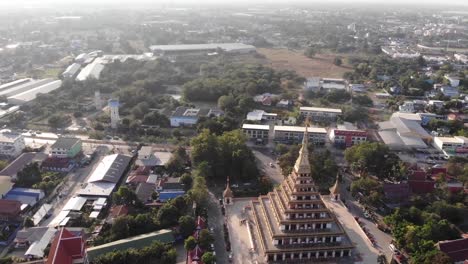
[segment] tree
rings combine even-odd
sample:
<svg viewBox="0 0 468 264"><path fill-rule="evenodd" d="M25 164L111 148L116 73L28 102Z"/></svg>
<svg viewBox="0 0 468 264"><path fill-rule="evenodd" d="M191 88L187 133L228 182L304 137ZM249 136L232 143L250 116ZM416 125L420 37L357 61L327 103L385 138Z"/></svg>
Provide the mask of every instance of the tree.
<svg viewBox="0 0 468 264"><path fill-rule="evenodd" d="M305 50L304 55L309 58L313 58L316 55L317 51L314 47L309 47Z"/></svg>
<svg viewBox="0 0 468 264"><path fill-rule="evenodd" d="M202 256L202 262L206 264L214 264L216 260L216 258L212 252L205 252Z"/></svg>
<svg viewBox="0 0 468 264"><path fill-rule="evenodd" d="M156 218L160 225L164 227L168 227L177 223L177 220L180 214L179 210L174 206L169 203L165 203L159 210L157 214Z"/></svg>
<svg viewBox="0 0 468 264"><path fill-rule="evenodd" d="M192 236L189 236L186 240L185 238L184 244L184 248L188 251L189 251L195 248L197 243L196 239Z"/></svg>
<svg viewBox="0 0 468 264"><path fill-rule="evenodd" d="M6 167L8 166L8 161L4 160L0 160L0 170L2 170Z"/></svg>
<svg viewBox="0 0 468 264"><path fill-rule="evenodd" d="M184 183L184 190L187 191L190 189L191 189L193 180L192 176L188 173L185 173L181 176L180 181L183 185Z"/></svg>
<svg viewBox="0 0 468 264"><path fill-rule="evenodd" d="M231 112L233 112L234 108L237 104L236 100L235 99L232 95L224 95L218 98L218 107L224 111Z"/></svg>
<svg viewBox="0 0 468 264"><path fill-rule="evenodd" d="M195 220L192 216L186 215L179 217L179 222L178 220L180 234L184 237L186 237L193 233L193 232L195 228Z"/></svg>
<svg viewBox="0 0 468 264"><path fill-rule="evenodd" d="M206 229L202 229L199 234L198 243L201 248L205 250L207 250L211 247L210 246L214 241L214 239L211 233Z"/></svg>
<svg viewBox="0 0 468 264"><path fill-rule="evenodd" d="M129 205L140 206L141 202L138 198L134 191L130 189L126 186L120 186L117 192L113 193L112 198L113 202L118 205Z"/></svg>
<svg viewBox="0 0 468 264"><path fill-rule="evenodd" d="M24 227L33 227L34 225L34 224L33 220L29 217L25 217L23 224Z"/></svg>
<svg viewBox="0 0 468 264"><path fill-rule="evenodd" d="M373 102L371 98L369 96L365 95L356 95L358 96L353 96L353 103L355 103L361 106L364 106L369 107L373 106Z"/></svg>
<svg viewBox="0 0 468 264"><path fill-rule="evenodd" d="M339 66L341 66L343 62L342 63L342 58L340 57L335 57L334 60L334 65Z"/></svg>
<svg viewBox="0 0 468 264"><path fill-rule="evenodd" d="M17 178L16 185L19 187L26 187L28 188L41 181L41 174L38 162L34 162L25 166L22 170L17 173Z"/></svg>
<svg viewBox="0 0 468 264"><path fill-rule="evenodd" d="M118 240L124 238L129 237L130 233L129 231L128 218L124 216L116 218L113 223L110 231L112 239L114 240Z"/></svg>
<svg viewBox="0 0 468 264"><path fill-rule="evenodd" d="M192 198L196 203L200 205L205 203L208 197L208 189L206 185L206 181L204 177L200 176L196 176L194 179L194 183L192 189L190 193Z"/></svg>

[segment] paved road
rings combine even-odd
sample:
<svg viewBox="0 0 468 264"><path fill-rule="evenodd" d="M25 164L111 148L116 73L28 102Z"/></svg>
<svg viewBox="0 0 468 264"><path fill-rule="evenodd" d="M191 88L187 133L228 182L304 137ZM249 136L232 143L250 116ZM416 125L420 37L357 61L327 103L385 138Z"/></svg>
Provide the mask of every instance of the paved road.
<svg viewBox="0 0 468 264"><path fill-rule="evenodd" d="M210 228L214 228L214 237L215 241L214 243L216 255L216 263L222 263L220 264L228 263L228 256L226 251L226 247L224 239L224 235L223 226L225 219L221 212L220 207L218 200L212 192L210 192L209 200L207 205L208 221L208 225Z"/></svg>
<svg viewBox="0 0 468 264"><path fill-rule="evenodd" d="M393 239L391 235L384 232L377 228L375 223L365 218L362 208L358 202L351 196L350 192L346 191L345 186L350 186L351 182L349 175L345 174L344 180L344 184L342 185L341 192L342 199L345 199L348 209L351 214L360 218L360 221L364 223L364 225L374 237L377 243L377 249L385 254L387 258L387 260L391 260L392 252L389 248L389 246L392 240Z"/></svg>
<svg viewBox="0 0 468 264"><path fill-rule="evenodd" d="M257 149L253 149L253 152L259 163L259 167L264 173L262 174L269 176L273 183L273 184L277 184L281 183L284 179L284 177L281 172L281 170L278 164L276 164L276 157L272 154L270 152L271 150L264 148L259 148ZM270 166L270 163L272 163L273 167Z"/></svg>
<svg viewBox="0 0 468 264"><path fill-rule="evenodd" d="M64 180L64 184L59 191L63 198L55 197L51 203L52 207L51 216L47 219L40 223L38 226L47 226L56 218L70 198L72 198L75 194L81 187L81 183L85 182L86 178L90 175L90 173L99 163L101 156L105 155L108 151L108 148L100 146L102 147L98 147L97 156L93 160L91 164L85 167L69 173Z"/></svg>

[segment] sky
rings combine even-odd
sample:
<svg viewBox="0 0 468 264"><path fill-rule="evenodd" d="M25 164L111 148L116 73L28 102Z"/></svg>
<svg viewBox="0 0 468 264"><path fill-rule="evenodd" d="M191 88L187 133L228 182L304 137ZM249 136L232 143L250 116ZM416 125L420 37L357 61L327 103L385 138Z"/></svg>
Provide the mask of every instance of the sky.
<svg viewBox="0 0 468 264"><path fill-rule="evenodd" d="M445 6L449 4L460 5L464 5L468 6L468 0L446 0L442 1L438 0L0 0L1 4L17 5L25 3L31 3L44 5L51 4L61 4L65 3L74 4L106 4L110 3L114 4L119 3L133 3L137 2L141 3L164 4L193 4L208 3L212 4L214 3L219 4L223 2L231 4L234 2L237 4L250 4L255 3L266 4L275 3L279 4L300 3L350 3L361 3L384 4L392 3L411 4L419 4L423 5L430 4L440 4Z"/></svg>

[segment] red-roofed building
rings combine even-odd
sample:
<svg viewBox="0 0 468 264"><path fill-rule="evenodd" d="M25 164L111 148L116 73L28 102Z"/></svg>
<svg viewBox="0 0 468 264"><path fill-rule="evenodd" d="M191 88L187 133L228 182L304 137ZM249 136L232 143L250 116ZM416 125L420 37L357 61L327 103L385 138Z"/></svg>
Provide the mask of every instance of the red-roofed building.
<svg viewBox="0 0 468 264"><path fill-rule="evenodd" d="M204 252L203 251L199 246L200 245L196 245L194 249L189 252L187 258L187 264L203 264L202 260L201 259Z"/></svg>
<svg viewBox="0 0 468 264"><path fill-rule="evenodd" d="M48 158L43 161L41 165L41 167L43 170L59 172L69 172L74 166L74 162L69 158L48 157Z"/></svg>
<svg viewBox="0 0 468 264"><path fill-rule="evenodd" d="M19 220L20 216L21 208L21 202L19 201L13 200L1 199L0 202L0 220L7 221L14 221Z"/></svg>
<svg viewBox="0 0 468 264"><path fill-rule="evenodd" d="M426 172L422 171L415 171L410 175L408 177L408 182L411 192L415 194L423 194L432 193L435 189L435 182L431 179L427 177Z"/></svg>
<svg viewBox="0 0 468 264"><path fill-rule="evenodd" d="M199 216L198 215L196 222L196 229L198 230L205 229L206 227L206 221L203 217Z"/></svg>
<svg viewBox="0 0 468 264"><path fill-rule="evenodd" d="M124 205L115 205L117 206L113 206L110 208L110 212L108 217L107 220L108 223L112 223L114 220L115 219L121 216L127 215L129 211L129 210L128 206Z"/></svg>
<svg viewBox="0 0 468 264"><path fill-rule="evenodd" d="M392 204L398 204L407 202L409 198L410 194L409 184L405 183L394 184L390 183L385 183L383 187L384 191L384 195L388 202Z"/></svg>
<svg viewBox="0 0 468 264"><path fill-rule="evenodd" d="M61 228L56 235L51 245L49 253L46 264L69 264L88 263L86 253L85 240L82 235L75 235L70 232L65 228Z"/></svg>
<svg viewBox="0 0 468 264"><path fill-rule="evenodd" d="M452 178L450 179L448 179L446 183L447 187L448 190L452 193L456 193L464 189L464 186L462 182Z"/></svg>
<svg viewBox="0 0 468 264"><path fill-rule="evenodd" d="M462 263L466 262L467 259L468 261L468 238L463 238L459 239L446 241L440 241L436 244L437 248L449 256L456 264L458 263Z"/></svg>
<svg viewBox="0 0 468 264"><path fill-rule="evenodd" d="M442 167L440 168L431 168L430 173L432 178L434 179L438 179L439 177L439 175L443 175L445 177L447 174L447 169Z"/></svg>

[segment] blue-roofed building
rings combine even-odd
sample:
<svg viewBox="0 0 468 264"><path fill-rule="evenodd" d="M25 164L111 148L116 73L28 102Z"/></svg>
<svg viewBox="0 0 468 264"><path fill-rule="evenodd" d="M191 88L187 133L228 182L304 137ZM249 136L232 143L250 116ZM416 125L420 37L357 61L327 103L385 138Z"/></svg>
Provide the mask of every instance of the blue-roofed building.
<svg viewBox="0 0 468 264"><path fill-rule="evenodd" d="M38 189L22 188L12 188L3 198L3 199L14 200L19 201L24 205L34 206L37 202L44 198L45 195L43 191Z"/></svg>
<svg viewBox="0 0 468 264"><path fill-rule="evenodd" d="M183 191L161 191L163 192L159 192L159 201L162 202L166 202L168 200L176 198L180 196L182 196L186 193Z"/></svg>

